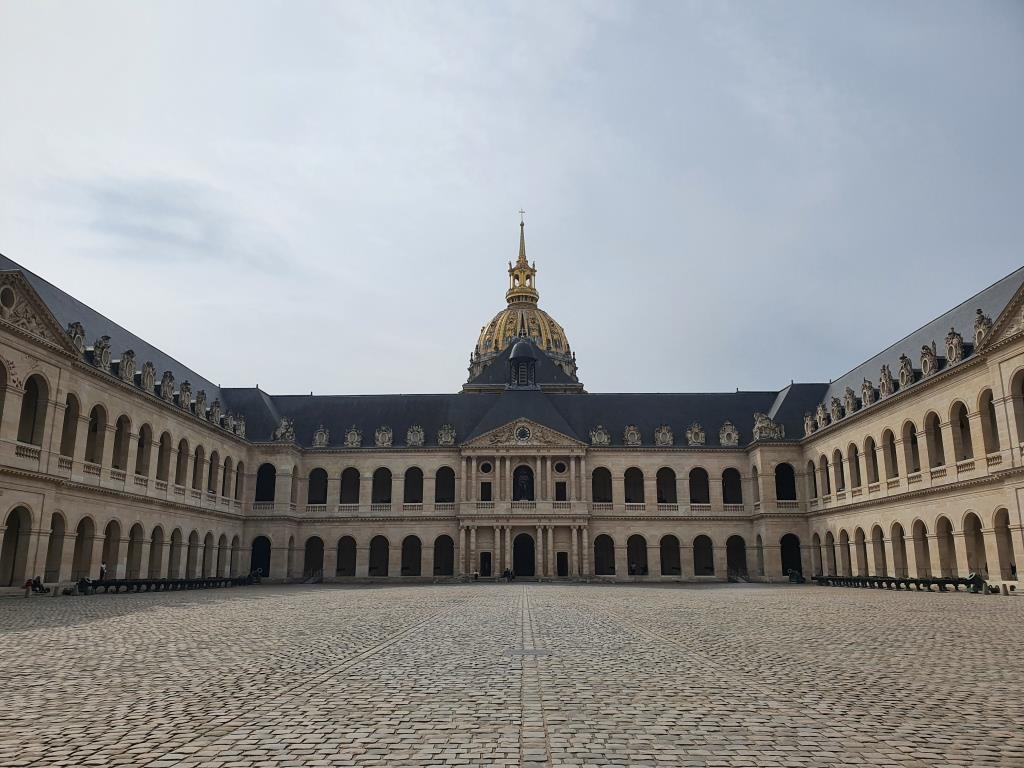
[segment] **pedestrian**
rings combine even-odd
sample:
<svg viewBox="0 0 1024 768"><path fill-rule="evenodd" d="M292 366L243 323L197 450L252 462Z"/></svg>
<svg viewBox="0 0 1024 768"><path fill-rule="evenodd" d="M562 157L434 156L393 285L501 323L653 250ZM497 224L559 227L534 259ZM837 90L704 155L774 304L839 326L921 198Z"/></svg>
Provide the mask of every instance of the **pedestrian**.
<svg viewBox="0 0 1024 768"><path fill-rule="evenodd" d="M107 565L104 559L101 563L99 573L99 579L102 580L106 579L107 569Z"/></svg>

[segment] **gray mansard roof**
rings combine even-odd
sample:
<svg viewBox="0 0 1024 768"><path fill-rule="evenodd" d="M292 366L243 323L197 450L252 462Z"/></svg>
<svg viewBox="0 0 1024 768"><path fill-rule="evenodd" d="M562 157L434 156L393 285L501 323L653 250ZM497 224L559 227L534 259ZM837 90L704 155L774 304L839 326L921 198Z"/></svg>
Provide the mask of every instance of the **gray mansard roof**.
<svg viewBox="0 0 1024 768"><path fill-rule="evenodd" d="M220 388L202 376L12 260L0 255L0 271L20 270L62 326L78 321L84 326L87 346L101 336L108 336L114 360L126 349L134 349L138 364L151 360L159 374L170 369L177 384L189 380L194 392L205 389L209 401L220 398L224 411L245 416L247 437L256 442L269 441L284 418L292 421L297 444L311 447L314 433L321 425L330 432L330 447L343 446L346 432L354 426L363 433L362 447L372 449L377 428L391 427L394 447L404 447L409 427L423 427L426 447L438 445L438 431L448 424L455 430L455 443L465 443L519 418L530 419L582 443L591 443L590 433L600 425L609 433L612 446L622 446L625 428L634 424L642 434L642 445L653 446L655 429L664 424L672 428L675 446L686 446L686 429L695 422L704 427L707 447L719 447L719 430L727 420L739 430L739 445L751 443L755 413L764 413L784 428L786 440L803 437L803 415L834 397L842 398L847 386L859 394L864 377L877 384L881 366L887 363L896 374L902 353L919 365L921 347L935 342L942 353L951 326L964 337L966 356L971 356L975 313L978 308L995 321L1024 282L1024 268L1019 269L830 383L791 384L779 391L716 393L595 394L584 392L581 385L559 369L542 349L536 348L536 388L521 389L506 388L508 348L477 377L466 383L461 393L395 395L274 396L255 388ZM946 362L940 353L940 368Z"/></svg>
<svg viewBox="0 0 1024 768"><path fill-rule="evenodd" d="M921 347L935 343L940 370L947 364L945 357L945 338L952 328L962 335L964 342L964 358L968 359L973 352L974 324L978 308L994 321L1008 304L1024 282L1024 266L888 347L883 351L832 381L822 399L827 405L833 396L842 400L847 387L852 388L859 398L863 379L869 379L877 390L882 364L888 364L894 376L898 377L900 358L903 354L910 358L916 370L920 368Z"/></svg>
<svg viewBox="0 0 1024 768"><path fill-rule="evenodd" d="M170 370L174 376L176 388L185 380L190 381L193 393L204 389L210 402L220 396L219 387L172 357L153 346L90 307L14 261L0 254L0 271L20 271L36 292L59 323L66 329L70 323L79 322L84 326L86 347L91 347L95 340L105 335L110 338L110 349L113 360L118 360L124 350L134 350L138 369L147 361L152 362L156 370L157 383L164 371Z"/></svg>

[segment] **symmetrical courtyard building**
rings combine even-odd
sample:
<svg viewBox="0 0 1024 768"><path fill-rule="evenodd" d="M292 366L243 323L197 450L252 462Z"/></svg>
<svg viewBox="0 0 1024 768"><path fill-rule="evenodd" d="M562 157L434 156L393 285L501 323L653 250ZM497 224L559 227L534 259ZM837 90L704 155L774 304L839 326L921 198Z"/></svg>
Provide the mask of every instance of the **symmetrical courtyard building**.
<svg viewBox="0 0 1024 768"><path fill-rule="evenodd" d="M423 395L271 395L257 388L221 388L23 267L0 256L0 585L18 585L37 575L52 583L97 576L101 563L116 577L222 575L258 571L272 580L421 579L500 574L561 579L778 581L790 574L981 575L1013 585L1024 556L1021 503L1024 473L1024 268L1015 272L829 383L795 383L778 390L713 394L599 394L585 391L565 329L539 307L536 266L527 260L522 225L518 259L510 265L506 305L480 332L461 392Z"/></svg>

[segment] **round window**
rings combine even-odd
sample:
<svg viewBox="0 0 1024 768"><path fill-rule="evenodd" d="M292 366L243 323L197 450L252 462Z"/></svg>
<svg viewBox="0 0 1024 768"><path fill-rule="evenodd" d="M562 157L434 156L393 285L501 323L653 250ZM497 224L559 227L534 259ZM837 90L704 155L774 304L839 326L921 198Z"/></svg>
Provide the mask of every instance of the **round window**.
<svg viewBox="0 0 1024 768"><path fill-rule="evenodd" d="M0 305L7 309L12 309L14 306L16 298L15 291L9 286L4 286L0 291Z"/></svg>
<svg viewBox="0 0 1024 768"><path fill-rule="evenodd" d="M480 472L483 474L489 474L492 470L492 465L488 462L484 462L480 464Z"/></svg>
<svg viewBox="0 0 1024 768"><path fill-rule="evenodd" d="M531 432L529 428L525 426L521 426L516 429L515 436L517 440L521 441L525 441L529 440L531 436Z"/></svg>
<svg viewBox="0 0 1024 768"><path fill-rule="evenodd" d="M555 472L559 474L564 474L567 468L566 464L560 461L555 463L554 468Z"/></svg>

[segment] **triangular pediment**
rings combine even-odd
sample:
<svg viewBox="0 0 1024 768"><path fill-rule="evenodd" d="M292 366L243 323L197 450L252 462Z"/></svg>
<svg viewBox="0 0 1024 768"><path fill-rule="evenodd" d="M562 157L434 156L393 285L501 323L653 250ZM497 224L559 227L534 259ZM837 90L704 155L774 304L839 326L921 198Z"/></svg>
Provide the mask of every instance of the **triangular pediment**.
<svg viewBox="0 0 1024 768"><path fill-rule="evenodd" d="M3 324L59 350L79 358L80 353L70 338L31 285L20 271L0 272L0 324Z"/></svg>
<svg viewBox="0 0 1024 768"><path fill-rule="evenodd" d="M1017 289L1012 298L1001 311L997 317L993 318L992 326L984 335L977 347L978 350L986 349L1020 334L1024 331L1024 284Z"/></svg>
<svg viewBox="0 0 1024 768"><path fill-rule="evenodd" d="M518 418L483 434L466 443L466 448L525 448L530 449L556 447L575 447L583 445L576 439L526 418Z"/></svg>

